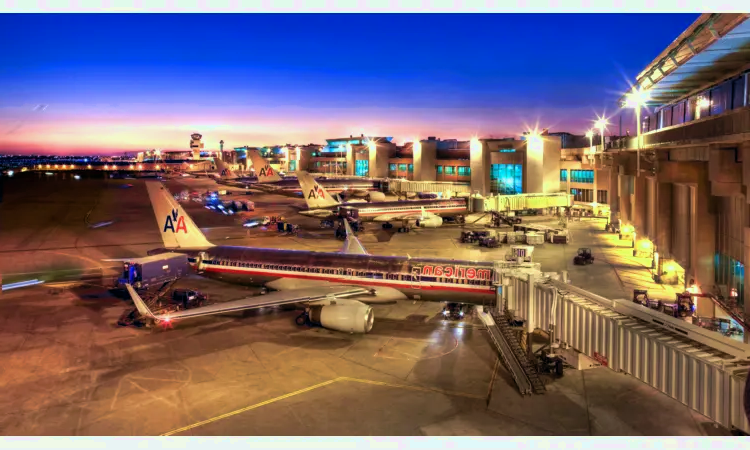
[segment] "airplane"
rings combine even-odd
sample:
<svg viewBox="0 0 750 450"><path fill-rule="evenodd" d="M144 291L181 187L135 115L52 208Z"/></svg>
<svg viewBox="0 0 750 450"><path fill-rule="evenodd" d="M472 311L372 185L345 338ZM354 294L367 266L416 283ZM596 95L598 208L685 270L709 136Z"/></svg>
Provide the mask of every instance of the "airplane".
<svg viewBox="0 0 750 450"><path fill-rule="evenodd" d="M258 181L255 186L267 192L290 196L301 196L302 192L297 179L282 179L264 158L260 154L256 149L250 149L246 152L253 165ZM369 180L357 178L341 178L339 179L324 179L317 181L332 192L337 193L346 193L352 196L360 197L364 197L371 201L380 201L385 200L385 194L379 191L380 187L380 182L376 180Z"/></svg>
<svg viewBox="0 0 750 450"><path fill-rule="evenodd" d="M164 186L158 182L146 182L147 188L164 246L147 253L151 255L169 252L187 254L189 264L201 275L233 283L261 286L268 294L164 314L154 314L131 286L126 286L141 315L156 324L168 324L177 320L280 305L294 305L305 310L296 320L297 325L314 324L340 332L365 333L371 331L374 321L372 304L392 304L399 300L411 299L440 302L460 300L465 303L486 304L495 301L496 293L493 283L494 267L492 262L431 258L417 258L393 256L377 256L368 254L345 221L346 241L341 252L322 252L215 245L210 242Z"/></svg>
<svg viewBox="0 0 750 450"><path fill-rule="evenodd" d="M351 201L343 203L333 197L324 187L305 172L298 172L298 179L309 209L300 211L299 214L322 219L329 219L336 216L343 217L347 216L365 221L380 222L385 230L394 227L390 222L401 222L402 226L398 228L399 232L407 231L412 223L419 228L436 228L442 226L442 216L459 216L468 214L468 200L464 198L445 200L438 199L363 203L358 201Z"/></svg>

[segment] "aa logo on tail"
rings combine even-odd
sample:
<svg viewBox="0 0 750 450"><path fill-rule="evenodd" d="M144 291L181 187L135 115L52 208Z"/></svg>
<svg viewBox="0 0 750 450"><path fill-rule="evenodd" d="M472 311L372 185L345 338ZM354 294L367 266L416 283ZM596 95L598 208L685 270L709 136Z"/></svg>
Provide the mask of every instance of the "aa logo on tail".
<svg viewBox="0 0 750 450"><path fill-rule="evenodd" d="M307 198L315 198L313 199L321 198L325 198L325 193L322 188L318 185L316 184L313 189L310 190Z"/></svg>
<svg viewBox="0 0 750 450"><path fill-rule="evenodd" d="M268 165L265 166L265 167L260 170L259 175L262 176L272 176L274 175L274 171L273 168Z"/></svg>
<svg viewBox="0 0 750 450"><path fill-rule="evenodd" d="M181 230L187 234L186 224L185 223L184 216L178 216L178 211L173 208L171 215L166 216L166 220L164 225L163 232L166 232L169 228L173 233L177 233Z"/></svg>

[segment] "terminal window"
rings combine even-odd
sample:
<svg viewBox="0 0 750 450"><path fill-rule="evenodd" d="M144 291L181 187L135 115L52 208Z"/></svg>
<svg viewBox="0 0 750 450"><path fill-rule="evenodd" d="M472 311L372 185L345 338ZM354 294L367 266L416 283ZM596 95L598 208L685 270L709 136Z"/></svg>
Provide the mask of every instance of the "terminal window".
<svg viewBox="0 0 750 450"><path fill-rule="evenodd" d="M594 180L594 170L571 170L571 181L575 183L586 183L593 184Z"/></svg>
<svg viewBox="0 0 750 450"><path fill-rule="evenodd" d="M744 304L744 264L725 254L717 253L714 260L715 276L715 281L717 285L725 287L727 291L727 296L732 296L736 293L736 301L740 304Z"/></svg>
<svg viewBox="0 0 750 450"><path fill-rule="evenodd" d="M568 170L566 169L561 169L560 172L560 181L562 182L566 182L568 177Z"/></svg>
<svg viewBox="0 0 750 450"><path fill-rule="evenodd" d="M502 153L515 153L516 150L514 149L500 149L499 152Z"/></svg>
<svg viewBox="0 0 750 450"><path fill-rule="evenodd" d="M455 171L455 167L453 166L445 166L445 174L448 175L454 175Z"/></svg>
<svg viewBox="0 0 750 450"><path fill-rule="evenodd" d="M406 172L407 168L407 165L405 164L399 164L398 167L398 171L401 172Z"/></svg>
<svg viewBox="0 0 750 450"><path fill-rule="evenodd" d="M604 190L597 190L597 203L604 204L608 204L608 191Z"/></svg>
<svg viewBox="0 0 750 450"><path fill-rule="evenodd" d="M491 164L491 189L493 193L507 195L513 195L522 193L523 187L523 169L521 164Z"/></svg>
<svg viewBox="0 0 750 450"><path fill-rule="evenodd" d="M442 174L443 172L443 166L439 165L437 167L436 165L437 174Z"/></svg>
<svg viewBox="0 0 750 450"><path fill-rule="evenodd" d="M589 203L593 203L593 189L585 189L571 188L570 192L574 197L574 201Z"/></svg>
<svg viewBox="0 0 750 450"><path fill-rule="evenodd" d="M368 176L369 172L369 160L357 160L355 164L355 175L358 176Z"/></svg>
<svg viewBox="0 0 750 450"><path fill-rule="evenodd" d="M413 164L409 164L408 166L408 170L409 172L413 172L414 171L413 168Z"/></svg>
<svg viewBox="0 0 750 450"><path fill-rule="evenodd" d="M291 160L293 161L289 161L289 171L296 171L297 169L297 161L295 160Z"/></svg>
<svg viewBox="0 0 750 450"><path fill-rule="evenodd" d="M393 163L389 164L389 170L393 172L395 172L397 169L397 164Z"/></svg>
<svg viewBox="0 0 750 450"><path fill-rule="evenodd" d="M460 166L462 167L458 167L458 176L470 176L471 172L471 171L470 167Z"/></svg>

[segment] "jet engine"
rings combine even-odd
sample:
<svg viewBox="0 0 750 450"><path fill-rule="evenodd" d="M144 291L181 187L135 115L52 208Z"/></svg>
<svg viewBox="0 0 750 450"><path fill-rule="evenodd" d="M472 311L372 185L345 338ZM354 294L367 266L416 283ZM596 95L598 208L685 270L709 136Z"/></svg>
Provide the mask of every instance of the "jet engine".
<svg viewBox="0 0 750 450"><path fill-rule="evenodd" d="M309 321L328 329L344 332L363 333L368 333L372 329L374 321L374 314L371 306L361 304L333 305L316 305L311 307L309 313Z"/></svg>
<svg viewBox="0 0 750 450"><path fill-rule="evenodd" d="M367 201L372 202L382 202L386 200L385 194L381 192L376 191L372 191L367 194Z"/></svg>
<svg viewBox="0 0 750 450"><path fill-rule="evenodd" d="M443 222L442 217L435 215L431 216L425 217L416 220L416 226L422 228L436 228L442 226Z"/></svg>

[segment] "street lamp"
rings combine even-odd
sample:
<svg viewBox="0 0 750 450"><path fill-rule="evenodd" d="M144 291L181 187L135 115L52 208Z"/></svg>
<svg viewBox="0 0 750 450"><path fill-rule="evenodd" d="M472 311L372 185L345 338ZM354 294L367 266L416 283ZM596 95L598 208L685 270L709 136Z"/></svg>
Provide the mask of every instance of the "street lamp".
<svg viewBox="0 0 750 450"><path fill-rule="evenodd" d="M640 174L640 160L641 138L641 130L642 126L640 117L641 108L645 106L646 102L650 99L650 92L641 90L634 87L632 92L626 95L625 107L634 108L636 112L637 131L637 174Z"/></svg>
<svg viewBox="0 0 750 450"><path fill-rule="evenodd" d="M602 152L604 152L605 151L604 132L607 125L609 125L609 124L606 119L606 118L601 117L603 118L597 118L599 119L595 122L595 126L600 132L601 141L602 148Z"/></svg>
<svg viewBox="0 0 750 450"><path fill-rule="evenodd" d="M590 147L593 147L593 134L594 136L593 130L588 130L585 135L585 137L589 138L590 142Z"/></svg>

